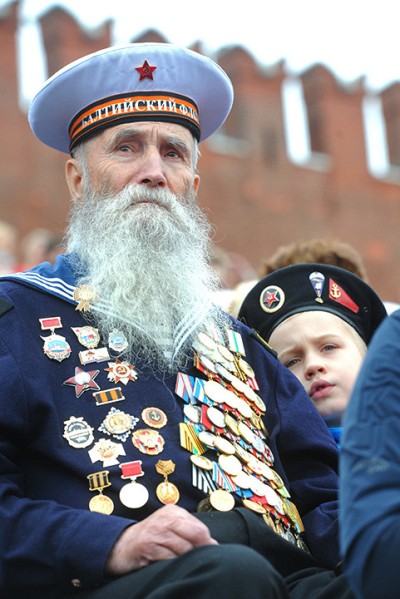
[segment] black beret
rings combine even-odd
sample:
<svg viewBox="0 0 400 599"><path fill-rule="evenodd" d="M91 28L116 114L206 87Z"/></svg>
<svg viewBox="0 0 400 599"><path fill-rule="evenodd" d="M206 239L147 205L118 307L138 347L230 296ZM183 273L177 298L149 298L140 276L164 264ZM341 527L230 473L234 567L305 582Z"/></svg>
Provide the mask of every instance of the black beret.
<svg viewBox="0 0 400 599"><path fill-rule="evenodd" d="M273 330L288 317L301 312L319 310L329 312L339 317L355 328L367 345L370 341L374 332L387 314L384 304L372 288L363 280L351 272L335 266L313 263L315 264L296 264L276 270L265 277L254 286L245 298L239 311L238 318L250 327L256 330L267 342Z"/></svg>

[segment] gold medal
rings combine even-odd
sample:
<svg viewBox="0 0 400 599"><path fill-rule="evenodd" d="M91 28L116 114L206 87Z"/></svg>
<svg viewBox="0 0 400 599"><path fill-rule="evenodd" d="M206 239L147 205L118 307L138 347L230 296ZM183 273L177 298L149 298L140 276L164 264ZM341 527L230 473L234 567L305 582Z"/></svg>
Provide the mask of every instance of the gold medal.
<svg viewBox="0 0 400 599"><path fill-rule="evenodd" d="M156 490L156 494L160 502L166 505L169 504L176 504L179 500L180 496L178 488L172 483L168 481L168 476L175 471L175 464L170 460L165 461L159 460L155 466L156 471L160 474L164 476L164 481L157 486Z"/></svg>
<svg viewBox="0 0 400 599"><path fill-rule="evenodd" d="M239 475L242 471L242 467L240 461L236 456L232 455L227 455L221 454L218 459L218 463L223 471L227 474L231 476L235 476Z"/></svg>
<svg viewBox="0 0 400 599"><path fill-rule="evenodd" d="M110 471L104 470L89 475L87 476L89 483L89 491L98 491L99 495L94 496L89 503L89 507L90 511L97 512L108 515L112 513L114 508L113 500L103 494L103 489L111 485L108 478L109 472Z"/></svg>
<svg viewBox="0 0 400 599"><path fill-rule="evenodd" d="M100 492L100 493L92 498L89 503L89 510L93 512L97 512L102 514L109 515L113 512L114 508L114 504L111 499Z"/></svg>
<svg viewBox="0 0 400 599"><path fill-rule="evenodd" d="M223 454L230 455L234 455L235 453L235 448L231 442L226 439L222 437L217 436L214 443L214 447Z"/></svg>
<svg viewBox="0 0 400 599"><path fill-rule="evenodd" d="M210 493L209 499L211 506L218 511L224 512L229 511L233 509L235 505L235 501L233 496L228 492L224 490L220 489L214 491Z"/></svg>
<svg viewBox="0 0 400 599"><path fill-rule="evenodd" d="M266 514L266 509L260 504L254 501L246 499L242 500L244 506L252 511L253 511L260 514Z"/></svg>

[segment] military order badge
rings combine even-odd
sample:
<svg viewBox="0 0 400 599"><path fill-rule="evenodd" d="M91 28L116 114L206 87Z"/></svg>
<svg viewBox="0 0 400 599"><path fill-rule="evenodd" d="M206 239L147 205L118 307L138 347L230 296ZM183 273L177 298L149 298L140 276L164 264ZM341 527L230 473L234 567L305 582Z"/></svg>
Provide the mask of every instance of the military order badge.
<svg viewBox="0 0 400 599"><path fill-rule="evenodd" d="M260 298L260 305L263 310L268 313L273 313L279 310L283 305L285 301L285 294L283 290L279 287L274 285L270 285L264 289L261 293Z"/></svg>

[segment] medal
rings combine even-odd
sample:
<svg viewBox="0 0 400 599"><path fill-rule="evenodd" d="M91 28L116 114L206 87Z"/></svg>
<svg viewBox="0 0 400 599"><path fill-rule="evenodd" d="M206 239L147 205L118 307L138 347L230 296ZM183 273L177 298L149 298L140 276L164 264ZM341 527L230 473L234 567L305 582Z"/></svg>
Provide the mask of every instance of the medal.
<svg viewBox="0 0 400 599"><path fill-rule="evenodd" d="M102 461L104 466L106 467L118 464L119 463L118 456L125 455L125 451L122 444L118 444L108 439L100 439L88 453L90 458L93 463L97 461Z"/></svg>
<svg viewBox="0 0 400 599"><path fill-rule="evenodd" d="M42 331L50 330L51 334L47 337L40 337L44 342L43 347L43 351L48 358L53 359L60 362L69 357L71 353L71 348L65 337L55 334L55 329L62 328L61 319L60 317L50 317L39 319Z"/></svg>
<svg viewBox="0 0 400 599"><path fill-rule="evenodd" d="M122 411L112 407L102 424L99 426L98 430L114 437L123 442L128 438L130 431L134 429L139 419L132 416Z"/></svg>
<svg viewBox="0 0 400 599"><path fill-rule="evenodd" d="M156 490L156 494L160 502L166 505L171 504L176 504L179 500L180 496L178 488L175 485L168 481L168 475L172 474L175 470L175 464L170 460L165 461L159 460L155 466L156 471L164 477L164 481L157 486Z"/></svg>
<svg viewBox="0 0 400 599"><path fill-rule="evenodd" d="M138 377L137 372L134 367L134 366L125 361L120 362L117 358L116 361L108 363L108 368L104 369L108 373L107 378L112 382L117 383L121 382L126 385L130 381L136 381Z"/></svg>
<svg viewBox="0 0 400 599"><path fill-rule="evenodd" d="M73 299L78 302L78 304L75 309L84 312L90 312L90 301L95 302L95 295L94 291L90 286L86 285L81 285L83 286L78 287L74 290Z"/></svg>
<svg viewBox="0 0 400 599"><path fill-rule="evenodd" d="M136 482L136 478L144 475L141 466L142 462L138 460L130 462L122 463L118 466L122 469L121 479L130 479L131 482L123 486L120 491L119 496L121 503L127 507L132 509L136 509L141 507L147 503L149 496L149 494L145 486Z"/></svg>
<svg viewBox="0 0 400 599"><path fill-rule="evenodd" d="M222 512L229 511L233 509L235 505L235 501L233 496L228 492L221 489L210 492L209 500L213 508L217 510Z"/></svg>
<svg viewBox="0 0 400 599"><path fill-rule="evenodd" d="M116 352L121 353L128 348L128 342L123 332L115 330L110 333L109 337L108 342L109 347Z"/></svg>
<svg viewBox="0 0 400 599"><path fill-rule="evenodd" d="M89 491L99 491L99 495L94 496L89 503L89 507L90 511L97 512L108 515L112 513L114 508L113 500L103 494L103 489L111 485L108 479L109 471L105 470L88 475L87 477L89 481Z"/></svg>
<svg viewBox="0 0 400 599"><path fill-rule="evenodd" d="M210 459L205 456L197 454L194 454L190 456L190 458L191 462L196 465L200 469L209 471L213 470L213 463Z"/></svg>
<svg viewBox="0 0 400 599"><path fill-rule="evenodd" d="M149 426L159 429L165 426L167 422L167 417L165 413L161 409L154 407L150 407L143 410L141 415L144 422Z"/></svg>
<svg viewBox="0 0 400 599"><path fill-rule="evenodd" d="M65 385L74 386L75 388L76 397L80 397L83 392L90 389L101 389L93 379L99 374L99 370L91 371L87 372L76 366L75 371L75 375L62 383Z"/></svg>
<svg viewBox="0 0 400 599"><path fill-rule="evenodd" d="M133 445L143 453L150 455L156 455L162 452L165 442L163 438L159 432L155 430L151 429L139 429L133 433L132 438Z"/></svg>
<svg viewBox="0 0 400 599"><path fill-rule="evenodd" d="M110 358L108 350L106 347L95 349L90 349L83 351L79 352L79 358L82 365L93 363L97 363L101 362L106 361Z"/></svg>
<svg viewBox="0 0 400 599"><path fill-rule="evenodd" d="M93 349L97 347L100 341L100 336L97 329L89 325L81 327L71 327L78 339L79 343L88 349Z"/></svg>
<svg viewBox="0 0 400 599"><path fill-rule="evenodd" d="M93 433L93 428L81 417L76 418L72 416L68 421L64 421L65 426L63 436L72 447L80 449L81 448L85 448L91 444L94 440Z"/></svg>

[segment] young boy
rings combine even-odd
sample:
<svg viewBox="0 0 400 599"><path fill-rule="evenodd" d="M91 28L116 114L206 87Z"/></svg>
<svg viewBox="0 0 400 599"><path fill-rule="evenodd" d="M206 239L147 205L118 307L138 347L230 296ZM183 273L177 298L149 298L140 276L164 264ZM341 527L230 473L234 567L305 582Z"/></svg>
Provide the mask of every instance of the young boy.
<svg viewBox="0 0 400 599"><path fill-rule="evenodd" d="M304 386L310 398L329 427L336 441L340 442L342 416L347 406L351 392L372 335L387 313L382 301L368 284L350 271L334 266L322 264L297 264L276 270L265 277L248 293L239 311L239 319L257 331L262 338L276 351L280 361L291 370Z"/></svg>

